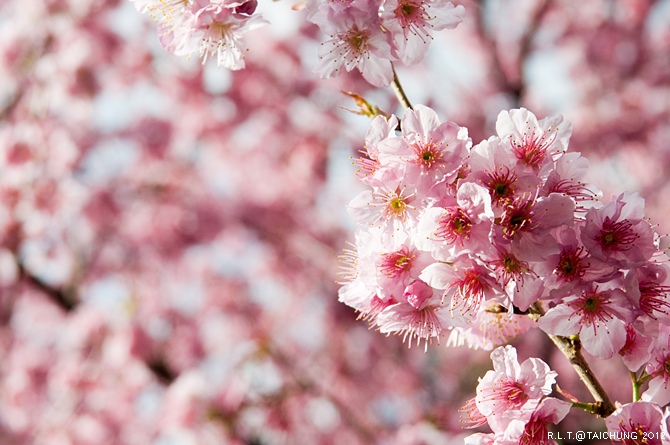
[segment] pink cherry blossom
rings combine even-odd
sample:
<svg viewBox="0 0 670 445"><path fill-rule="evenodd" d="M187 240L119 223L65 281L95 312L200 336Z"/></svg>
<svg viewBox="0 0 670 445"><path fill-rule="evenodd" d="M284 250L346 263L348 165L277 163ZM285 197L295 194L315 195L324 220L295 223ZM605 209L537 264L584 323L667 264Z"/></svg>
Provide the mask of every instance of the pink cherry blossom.
<svg viewBox="0 0 670 445"><path fill-rule="evenodd" d="M637 194L622 194L613 201L599 209L591 208L586 214L586 222L581 234L582 241L591 255L598 259L606 261L617 261L621 266L628 267L638 265L650 258L656 249L653 242L653 231L648 221L643 218L644 200Z"/></svg>
<svg viewBox="0 0 670 445"><path fill-rule="evenodd" d="M460 253L465 252L484 254L490 249L489 235L493 218L490 197L484 188L472 183L464 183L458 189L455 205L444 208L435 206L428 209L421 215L417 227L416 245L423 250L430 251L434 258L443 261L450 261Z"/></svg>
<svg viewBox="0 0 670 445"><path fill-rule="evenodd" d="M540 182L538 176L526 171L522 164L517 167L518 161L511 148L507 143L496 136L492 136L488 139L483 141L472 148L468 162L471 169L471 173L466 180L476 182L487 188L495 207L499 208L518 195L533 193L537 188Z"/></svg>
<svg viewBox="0 0 670 445"><path fill-rule="evenodd" d="M613 443L621 443L627 445L632 445L642 443L652 445L661 445L661 421L663 417L663 413L659 404L640 401L623 405L605 420L610 437Z"/></svg>
<svg viewBox="0 0 670 445"><path fill-rule="evenodd" d="M670 291L670 285L668 285L668 274L667 265L663 263L659 264L645 263L639 267L631 269L626 275L625 284L626 291L644 316L654 321L666 324L670 323L670 301L668 301L668 294Z"/></svg>
<svg viewBox="0 0 670 445"><path fill-rule="evenodd" d="M578 334L586 351L595 356L604 359L608 359L623 348L626 342L626 322L632 321L632 309L623 291L617 288L608 289L604 287L600 288L595 285L582 291L581 295L565 298L562 303L550 309L545 316L541 317L538 324L541 329L550 334L566 336Z"/></svg>
<svg viewBox="0 0 670 445"><path fill-rule="evenodd" d="M619 352L623 362L630 371L636 372L649 361L651 354L651 349L653 341L651 338L642 334L636 330L633 324L626 324L626 342Z"/></svg>
<svg viewBox="0 0 670 445"><path fill-rule="evenodd" d="M462 5L456 6L445 0L388 0L383 5L382 19L384 27L392 33L393 37L394 48L403 64L412 65L421 62L427 54L429 46L433 38L433 32L445 29L453 29L462 21L466 11Z"/></svg>
<svg viewBox="0 0 670 445"><path fill-rule="evenodd" d="M393 69L391 63L394 58L391 53L391 45L386 34L381 27L381 20L378 15L378 6L374 0L353 0L348 7L340 12L314 15L312 19L330 38L322 44L319 50L319 61L314 70L320 77L329 78L338 75L342 67L348 72L357 69L369 83L375 86L389 85L393 78Z"/></svg>
<svg viewBox="0 0 670 445"><path fill-rule="evenodd" d="M517 357L516 349L509 345L504 347L499 347L490 354L494 369L487 372L479 382L475 399L477 408L486 419L494 432L503 432L513 420L530 421L542 398L551 392L557 373L550 370L549 366L541 360L536 358L530 358L519 364Z"/></svg>
<svg viewBox="0 0 670 445"><path fill-rule="evenodd" d="M572 132L572 126L569 122L565 122L561 116L549 117L539 120L528 109L523 108L500 112L496 123L496 131L501 140L509 142L513 153L519 161L543 176L548 173L546 168L551 166L551 161L558 159L567 149L569 139Z"/></svg>
<svg viewBox="0 0 670 445"><path fill-rule="evenodd" d="M445 289L442 299L448 301L452 317L459 321L455 325L467 324L471 318L475 316L486 301L495 299L502 294L501 289L496 282L492 272L480 262L466 255L461 255L453 260L453 264L447 264L442 262L431 264L422 271L420 278L436 289Z"/></svg>
<svg viewBox="0 0 670 445"><path fill-rule="evenodd" d="M539 404L527 422L523 420L517 419L512 420L502 435L497 439L495 443L501 445L514 445L518 444L527 445L548 445L557 443L549 436L548 424L558 424L566 417L572 406L571 402L567 402L551 397L545 397Z"/></svg>
<svg viewBox="0 0 670 445"><path fill-rule="evenodd" d="M642 395L642 400L656 403L660 405L667 405L670 401L670 326L661 323L657 336L652 346L651 353L651 357L645 369L646 373L652 377L649 383L648 389Z"/></svg>
<svg viewBox="0 0 670 445"><path fill-rule="evenodd" d="M389 306L379 313L376 320L380 333L403 335L403 342L407 340L410 346L416 337L417 347L423 340L426 348L434 341L440 342L445 324L446 309L442 306L440 296L434 292L434 289L422 281L418 280L406 287L401 302Z"/></svg>
<svg viewBox="0 0 670 445"><path fill-rule="evenodd" d="M467 130L451 122L445 122L441 123L435 111L422 105L417 105L405 113L401 121L402 137L387 138L378 145L380 162L384 165L391 165L401 169L406 180L416 185L417 189L423 194L428 194L430 189L444 181L453 181L468 153L471 143L467 135Z"/></svg>

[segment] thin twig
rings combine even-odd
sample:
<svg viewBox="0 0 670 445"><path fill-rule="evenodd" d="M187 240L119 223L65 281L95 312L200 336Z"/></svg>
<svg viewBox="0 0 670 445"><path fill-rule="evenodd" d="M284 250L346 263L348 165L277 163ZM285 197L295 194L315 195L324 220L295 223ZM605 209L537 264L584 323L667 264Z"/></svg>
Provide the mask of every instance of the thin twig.
<svg viewBox="0 0 670 445"><path fill-rule="evenodd" d="M592 412L604 418L615 412L615 407L604 389L593 373L581 352L581 341L577 338L570 338L547 334L552 341L570 362L580 378L591 394L596 402L593 406ZM536 320L544 315L544 310L538 303L531 307L531 317Z"/></svg>
<svg viewBox="0 0 670 445"><path fill-rule="evenodd" d="M549 335L549 337L570 362L582 381L596 401L596 405L593 412L603 418L608 416L614 412L615 408L609 397L604 389L593 373L581 352L581 342L577 339L570 339L566 337L553 335Z"/></svg>
<svg viewBox="0 0 670 445"><path fill-rule="evenodd" d="M391 85L398 100L405 110L413 108L403 89L396 72L394 67L392 64L393 76L393 80Z"/></svg>

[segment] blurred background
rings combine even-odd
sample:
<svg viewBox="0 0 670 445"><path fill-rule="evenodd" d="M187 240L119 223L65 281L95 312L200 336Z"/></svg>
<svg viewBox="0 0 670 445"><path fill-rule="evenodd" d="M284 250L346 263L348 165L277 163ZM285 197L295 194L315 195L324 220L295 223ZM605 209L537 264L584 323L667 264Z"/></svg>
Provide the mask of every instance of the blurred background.
<svg viewBox="0 0 670 445"><path fill-rule="evenodd" d="M0 5L0 444L391 444L408 445L461 443L469 432L461 429L458 410L474 393L478 377L491 368L487 352L433 346L427 352L369 330L353 311L337 302L338 258L355 228L344 208L360 189L351 160L361 150L368 120L341 109L356 106L341 90L356 92L388 112L401 112L390 89L373 89L354 73L323 81L311 73L322 36L289 1L260 0L259 9L272 24L247 34L247 69L234 72L167 54L159 45L154 23L125 0L4 0ZM433 106L441 117L467 127L475 144L493 133L498 111L524 105L540 117L560 113L574 125L571 147L591 159L589 179L608 195L637 190L647 199L647 215L664 235L670 228L670 1L465 0L466 19L456 30L438 34L423 65L397 70L411 102ZM559 372L559 386L583 400L591 401L565 359L542 336L531 333L516 341L520 357L540 356ZM623 403L630 401L627 370L617 359L593 365L608 392ZM559 429L604 431L604 422L573 411Z"/></svg>

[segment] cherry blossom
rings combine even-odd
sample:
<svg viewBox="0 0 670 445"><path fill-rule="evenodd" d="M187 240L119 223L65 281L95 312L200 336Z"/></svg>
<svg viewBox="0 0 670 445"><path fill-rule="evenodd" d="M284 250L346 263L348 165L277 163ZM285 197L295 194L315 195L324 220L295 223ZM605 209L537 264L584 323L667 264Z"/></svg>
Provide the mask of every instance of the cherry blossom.
<svg viewBox="0 0 670 445"><path fill-rule="evenodd" d="M480 379L475 400L478 410L487 420L494 432L501 432L506 430L512 421L519 420L529 422L539 405L542 398L550 393L557 374L543 361L535 358L530 358L519 364L517 357L516 349L508 345L494 350L491 354L494 369L489 371ZM552 416L548 405L546 414L541 411L536 415L536 419Z"/></svg>
<svg viewBox="0 0 670 445"><path fill-rule="evenodd" d="M445 29L453 29L462 21L466 11L462 5L455 6L450 2L443 0L390 0L383 3L383 11L381 15L384 27L390 31L393 35L394 48L399 59L406 65L413 65L422 61L428 53L428 45L433 38L433 32Z"/></svg>
<svg viewBox="0 0 670 445"><path fill-rule="evenodd" d="M622 406L610 416L605 421L613 443L633 444L642 443L653 445L658 445L662 444L660 426L663 413L659 405L653 403L641 401L627 404Z"/></svg>
<svg viewBox="0 0 670 445"><path fill-rule="evenodd" d="M632 309L628 300L623 292L617 288L609 289L595 285L582 291L581 295L564 298L563 303L549 310L545 316L540 319L539 327L546 332L551 334L567 336L579 334L584 347L590 354L607 360L622 349L626 342L626 322L632 321Z"/></svg>

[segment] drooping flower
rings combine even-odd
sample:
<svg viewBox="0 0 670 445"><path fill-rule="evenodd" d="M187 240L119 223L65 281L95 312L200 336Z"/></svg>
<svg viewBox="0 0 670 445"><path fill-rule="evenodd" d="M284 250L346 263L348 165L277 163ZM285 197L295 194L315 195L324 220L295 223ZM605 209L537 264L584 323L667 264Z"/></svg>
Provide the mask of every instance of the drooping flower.
<svg viewBox="0 0 670 445"><path fill-rule="evenodd" d="M380 169L378 144L387 138L395 136L395 130L398 124L398 120L394 115L388 118L384 116L377 116L372 121L365 138L365 146L362 153L364 156L360 157L354 162L358 167L357 174L363 183L370 185L370 178Z"/></svg>
<svg viewBox="0 0 670 445"><path fill-rule="evenodd" d="M644 335L637 331L633 325L629 323L626 326L626 342L619 352L623 362L630 371L637 372L642 366L648 362L651 356L652 338Z"/></svg>
<svg viewBox="0 0 670 445"><path fill-rule="evenodd" d="M444 316L445 311L440 302L440 297L434 293L433 289L423 281L418 280L407 286L400 302L387 307L376 317L376 323L380 332L388 334L392 333L403 336L403 342L407 340L410 347L415 339L418 347L423 340L426 348L434 341L440 342L443 331L448 324Z"/></svg>
<svg viewBox="0 0 670 445"><path fill-rule="evenodd" d="M419 277L436 289L445 289L442 300L448 301L451 314L455 319L453 324L465 326L478 313L485 301L492 300L501 295L501 290L490 270L481 263L468 255L461 255L453 260L453 264L437 263L432 264L425 268Z"/></svg>
<svg viewBox="0 0 670 445"><path fill-rule="evenodd" d="M344 68L347 72L357 69L369 83L375 86L389 86L393 78L393 69L391 63L395 58L392 54L388 34L383 31L378 13L378 4L372 0L354 0L344 9L336 13L316 14L310 19L320 27L323 32L329 35L329 39L320 45L319 54L319 61L314 70L316 74L324 78L334 77L340 73L340 69Z"/></svg>
<svg viewBox="0 0 670 445"><path fill-rule="evenodd" d="M643 401L655 402L660 405L667 405L670 401L670 326L664 324L660 324L658 333L652 348L651 358L645 369L647 374L652 376L647 390L643 393L641 397Z"/></svg>
<svg viewBox="0 0 670 445"><path fill-rule="evenodd" d="M652 445L662 445L661 434L661 422L663 418L663 412L658 404L644 401L633 402L622 406L605 419L610 438L613 443L621 443L625 445L635 445L639 444Z"/></svg>
<svg viewBox="0 0 670 445"><path fill-rule="evenodd" d="M421 62L425 57L433 37L433 32L445 29L454 29L463 19L466 10L461 5L456 6L445 0L386 0L383 5L382 17L383 25L393 36L394 49L402 63L406 65L412 65Z"/></svg>
<svg viewBox="0 0 670 445"><path fill-rule="evenodd" d="M519 365L516 349L508 345L494 350L491 354L494 369L487 372L477 386L476 404L481 414L485 416L494 433L501 432L505 430L512 420L529 421L543 397L550 395L557 373L551 370L547 364L538 358L529 358Z"/></svg>
<svg viewBox="0 0 670 445"><path fill-rule="evenodd" d="M641 266L630 270L626 275L625 282L625 287L627 292L636 304L642 314L650 320L666 324L670 324L670 303L669 299L670 289L668 282L668 271L664 264L645 263Z"/></svg>
<svg viewBox="0 0 670 445"><path fill-rule="evenodd" d="M509 424L501 436L495 441L496 445L552 445L556 443L551 437L548 430L548 424L559 424L568 413L573 404L551 397L545 397L540 403L533 413L528 421L517 419L513 419Z"/></svg>

